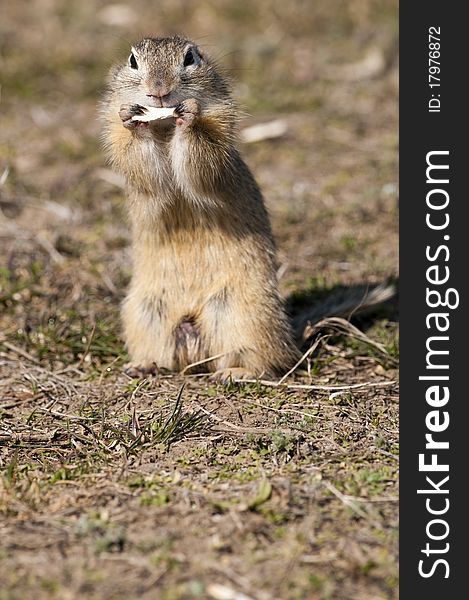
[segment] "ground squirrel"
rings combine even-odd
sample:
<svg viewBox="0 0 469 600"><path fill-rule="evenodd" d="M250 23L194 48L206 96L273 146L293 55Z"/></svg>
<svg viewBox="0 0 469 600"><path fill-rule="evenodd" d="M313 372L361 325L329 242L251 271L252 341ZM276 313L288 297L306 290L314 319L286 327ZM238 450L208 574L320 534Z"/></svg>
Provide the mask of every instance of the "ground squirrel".
<svg viewBox="0 0 469 600"><path fill-rule="evenodd" d="M128 192L128 204L133 236L133 277L122 311L125 337L131 360L128 372L136 375L168 370L183 370L195 362L221 379L275 376L286 372L299 360L300 354L278 290L275 246L261 191L236 148L238 115L227 79L214 61L189 40L175 36L166 38L145 38L133 47L126 63L117 65L110 70L107 90L101 106L104 123L103 140L111 164L126 177ZM298 343L304 342L309 323L328 316L346 316L384 302L395 294L395 285L382 285L369 289L367 285L348 290L345 295L333 295L320 305L296 317L294 324ZM165 108L172 118L140 121L145 107Z"/></svg>
<svg viewBox="0 0 469 600"><path fill-rule="evenodd" d="M112 67L108 80L108 89L103 101L104 143L111 165L125 176L128 190L128 204L133 236L133 273L129 291L122 309L125 338L134 372L144 373L166 369L181 370L193 363L209 359L203 366L221 379L277 375L285 372L300 358L278 288L275 246L262 195L257 184L236 148L238 112L232 98L228 81L214 61L189 40L176 36L164 38L145 38L133 47L126 63ZM174 107L174 118L140 123L132 118L142 112L142 106Z"/></svg>

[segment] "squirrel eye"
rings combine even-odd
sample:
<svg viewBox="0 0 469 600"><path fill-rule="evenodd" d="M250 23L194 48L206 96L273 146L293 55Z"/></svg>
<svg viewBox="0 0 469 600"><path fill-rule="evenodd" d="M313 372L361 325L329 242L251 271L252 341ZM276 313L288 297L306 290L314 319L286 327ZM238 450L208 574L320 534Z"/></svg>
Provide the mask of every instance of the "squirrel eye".
<svg viewBox="0 0 469 600"><path fill-rule="evenodd" d="M184 58L184 64L183 62L184 67L186 67L194 64L195 62L195 58L192 49L188 49Z"/></svg>
<svg viewBox="0 0 469 600"><path fill-rule="evenodd" d="M135 57L133 53L131 53L129 57L129 63L131 68L134 69L138 69L138 65Z"/></svg>

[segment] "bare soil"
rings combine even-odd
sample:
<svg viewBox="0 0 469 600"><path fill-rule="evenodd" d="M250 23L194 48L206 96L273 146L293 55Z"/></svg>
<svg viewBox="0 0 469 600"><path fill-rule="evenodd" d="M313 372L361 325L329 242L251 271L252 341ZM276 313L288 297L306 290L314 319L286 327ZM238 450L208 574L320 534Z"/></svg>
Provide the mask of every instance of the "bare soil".
<svg viewBox="0 0 469 600"><path fill-rule="evenodd" d="M246 111L243 127L280 118L288 125L283 137L242 145L242 151L264 191L279 249L282 288L293 316L304 307L326 302L337 292L397 279L397 0L259 2L139 0L125 5L94 1L22 0L2 6L0 29L1 111L0 153L0 600L87 599L377 600L397 598L398 453L397 314L394 302L352 321L368 338L323 327L314 341L320 339L305 368L295 370L280 386L267 382L215 384L205 376L175 374L135 381L121 370L126 360L118 312L130 275L130 245L122 181L105 165L99 139L97 108L109 64L127 55L131 42L145 35L186 34L214 54L233 76L235 95Z"/></svg>

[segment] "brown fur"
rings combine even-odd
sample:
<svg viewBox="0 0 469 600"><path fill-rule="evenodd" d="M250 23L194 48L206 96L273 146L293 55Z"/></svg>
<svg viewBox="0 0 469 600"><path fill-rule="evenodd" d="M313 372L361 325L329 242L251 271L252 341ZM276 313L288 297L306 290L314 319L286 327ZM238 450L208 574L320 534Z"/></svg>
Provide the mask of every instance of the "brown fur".
<svg viewBox="0 0 469 600"><path fill-rule="evenodd" d="M238 113L231 98L228 84L216 66L191 41L175 37L142 40L132 50L139 69L126 64L115 67L109 76L109 89L102 106L105 145L111 164L125 175L128 185L128 201L133 233L133 277L122 311L126 341L133 365L144 369L154 363L160 368L179 370L194 362L218 355L223 355L205 365L211 371L217 371L220 377L284 373L299 357L277 287L274 243L261 192L236 148L236 128ZM136 126L128 119L134 104L178 107L178 119ZM188 48L192 51L196 63L185 68L183 64Z"/></svg>

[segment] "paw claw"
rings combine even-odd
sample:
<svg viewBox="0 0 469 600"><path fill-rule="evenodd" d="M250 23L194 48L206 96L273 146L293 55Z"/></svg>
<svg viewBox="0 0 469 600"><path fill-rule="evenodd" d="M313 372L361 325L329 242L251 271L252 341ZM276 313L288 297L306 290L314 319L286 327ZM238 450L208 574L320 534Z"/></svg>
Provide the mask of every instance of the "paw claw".
<svg viewBox="0 0 469 600"><path fill-rule="evenodd" d="M200 106L195 99L186 99L177 105L174 110L174 114L176 117L176 125L184 128L191 125L199 114L200 110Z"/></svg>
<svg viewBox="0 0 469 600"><path fill-rule="evenodd" d="M129 129L131 129L147 124L141 122L132 120L133 116L145 114L146 110L143 106L136 104L125 104L120 107L119 113L119 117L121 118L123 126Z"/></svg>

